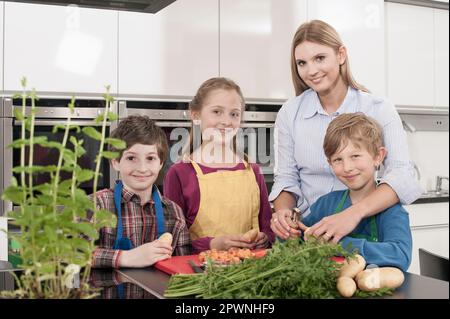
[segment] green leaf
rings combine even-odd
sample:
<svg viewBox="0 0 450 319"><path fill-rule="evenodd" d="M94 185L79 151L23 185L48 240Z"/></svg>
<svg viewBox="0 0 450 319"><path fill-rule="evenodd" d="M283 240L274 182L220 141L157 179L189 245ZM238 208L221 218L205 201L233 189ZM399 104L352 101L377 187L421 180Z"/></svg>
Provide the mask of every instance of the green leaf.
<svg viewBox="0 0 450 319"><path fill-rule="evenodd" d="M21 147L29 144L29 140L25 139L19 139L14 141L6 147L10 148L19 148Z"/></svg>
<svg viewBox="0 0 450 319"><path fill-rule="evenodd" d="M108 210L102 209L96 211L96 218L97 228L99 229L103 227L116 227L117 221L116 215L112 213Z"/></svg>
<svg viewBox="0 0 450 319"><path fill-rule="evenodd" d="M63 147L61 143L54 141L44 141L36 143L39 144L41 146L48 148L55 148L59 150L61 150Z"/></svg>
<svg viewBox="0 0 450 319"><path fill-rule="evenodd" d="M71 101L68 105L68 107L72 115L74 113L75 105L75 96L72 96Z"/></svg>
<svg viewBox="0 0 450 319"><path fill-rule="evenodd" d="M119 152L103 151L99 153L101 154L100 155L108 159L112 159L117 158L120 154Z"/></svg>
<svg viewBox="0 0 450 319"><path fill-rule="evenodd" d="M81 183L82 182L88 181L92 179L94 176L94 172L90 170L86 169L82 169L81 171L77 172L77 181Z"/></svg>
<svg viewBox="0 0 450 319"><path fill-rule="evenodd" d="M119 150L127 148L126 147L126 142L122 140L114 138L105 138L105 143L112 145L115 148Z"/></svg>
<svg viewBox="0 0 450 319"><path fill-rule="evenodd" d="M56 172L57 168L55 165L50 165L44 166L36 165L31 167L25 166L26 167L18 166L15 167L11 170L15 173L19 173L23 172L28 173L45 173Z"/></svg>
<svg viewBox="0 0 450 319"><path fill-rule="evenodd" d="M45 227L44 225L44 230L47 237L50 241L55 241L57 240L57 236L55 230L56 229L54 229L48 225L46 225Z"/></svg>
<svg viewBox="0 0 450 319"><path fill-rule="evenodd" d="M63 158L65 162L65 164L71 166L76 164L76 158L74 152L68 149L64 149L63 152Z"/></svg>
<svg viewBox="0 0 450 319"><path fill-rule="evenodd" d="M94 225L88 222L77 222L79 223L74 223L74 228L84 235L88 236L90 238L96 239L98 235L97 231L94 226Z"/></svg>
<svg viewBox="0 0 450 319"><path fill-rule="evenodd" d="M36 196L37 200L37 204L42 205L51 205L53 201L53 197L48 195L38 195Z"/></svg>
<svg viewBox="0 0 450 319"><path fill-rule="evenodd" d="M14 109L14 115L17 120L22 121L23 121L25 117L20 108L16 107Z"/></svg>
<svg viewBox="0 0 450 319"><path fill-rule="evenodd" d="M108 113L108 117L109 121L114 121L118 119L119 117L117 113L109 111Z"/></svg>
<svg viewBox="0 0 450 319"><path fill-rule="evenodd" d="M82 129L83 133L84 133L90 137L96 140L101 140L102 138L102 134L95 129L96 128L90 127L85 127Z"/></svg>
<svg viewBox="0 0 450 319"><path fill-rule="evenodd" d="M66 127L66 125L62 124L55 124L52 129L52 133L56 133L59 130L65 131Z"/></svg>
<svg viewBox="0 0 450 319"><path fill-rule="evenodd" d="M18 204L22 203L23 197L22 191L22 187L16 186L10 186L3 191L2 198L4 200L8 200L16 204Z"/></svg>

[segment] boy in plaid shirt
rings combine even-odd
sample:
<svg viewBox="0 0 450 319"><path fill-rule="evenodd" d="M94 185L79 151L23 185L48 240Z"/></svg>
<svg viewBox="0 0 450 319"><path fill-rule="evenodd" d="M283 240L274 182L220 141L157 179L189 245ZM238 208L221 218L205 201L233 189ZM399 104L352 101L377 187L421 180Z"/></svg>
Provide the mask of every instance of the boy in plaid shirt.
<svg viewBox="0 0 450 319"><path fill-rule="evenodd" d="M154 184L162 167L168 155L168 145L165 132L146 116L130 116L120 122L117 128L112 132L110 137L120 139L126 142L126 149L118 151L111 146L110 150L121 153L118 159L111 160L111 166L120 173L121 180L117 181L113 189L104 189L96 193L98 208L108 210L117 214L117 228L105 227L100 229L100 235L93 256L93 268L146 267L152 265L158 261L169 258L172 254L179 255L189 254L191 250L191 244L183 213L180 207L170 200L162 196ZM170 232L173 236L172 246L157 239L163 232Z"/></svg>

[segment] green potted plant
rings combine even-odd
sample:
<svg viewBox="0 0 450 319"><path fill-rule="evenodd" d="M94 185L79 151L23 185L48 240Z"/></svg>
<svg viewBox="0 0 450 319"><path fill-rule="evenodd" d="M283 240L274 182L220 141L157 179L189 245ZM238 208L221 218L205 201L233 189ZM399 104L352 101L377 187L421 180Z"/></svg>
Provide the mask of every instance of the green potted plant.
<svg viewBox="0 0 450 319"><path fill-rule="evenodd" d="M7 214L20 229L20 234L10 236L20 244L19 254L21 261L19 267L23 270L20 278L15 276L17 287L16 291L2 292L3 297L22 298L90 298L95 296L95 292L88 284L91 266L91 258L100 227L116 225L115 215L108 211L96 209L95 196L91 199L79 186L82 182L93 180L93 193L95 194L100 173L100 165L102 158L113 159L119 153L104 151L105 144L113 144L117 150L125 148L125 142L105 137L107 123L118 119L118 115L110 111L110 106L113 100L108 87L104 95L105 109L95 120L101 127L100 132L91 127L81 128L71 123L71 115L67 119L65 125L54 125L53 132L64 131L62 142L48 141L46 136L35 136L34 131L36 93L34 89L27 93L25 77L22 81L23 92L15 96L22 98L22 109L14 109L14 115L17 120L22 121L21 138L14 141L9 147L20 149L20 166L13 168L13 172L20 175L20 180L13 178L10 185L2 195L2 199L11 201L20 208L16 211ZM83 147L83 140L69 135L71 130L81 131L90 138L100 141L95 170L82 169L76 162L86 151ZM59 152L57 165L39 166L33 164L33 145L49 148L56 148ZM33 174L50 173L50 182L33 186ZM25 116L25 107L27 99L31 99L31 114ZM61 171L70 172L71 178L64 180L59 179ZM85 216L90 212L94 213L93 222L87 222ZM68 107L73 115L75 100L73 97Z"/></svg>

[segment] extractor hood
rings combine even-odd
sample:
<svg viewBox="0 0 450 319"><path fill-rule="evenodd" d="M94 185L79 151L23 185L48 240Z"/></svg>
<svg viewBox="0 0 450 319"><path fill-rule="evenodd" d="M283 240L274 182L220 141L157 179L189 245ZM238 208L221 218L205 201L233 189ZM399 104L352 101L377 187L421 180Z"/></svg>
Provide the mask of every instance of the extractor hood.
<svg viewBox="0 0 450 319"><path fill-rule="evenodd" d="M155 13L159 11L175 1L176 0L6 0L12 2L19 2L40 4L57 5L61 5L65 6L72 5L76 5L82 7L105 9L120 10L142 12L151 13Z"/></svg>

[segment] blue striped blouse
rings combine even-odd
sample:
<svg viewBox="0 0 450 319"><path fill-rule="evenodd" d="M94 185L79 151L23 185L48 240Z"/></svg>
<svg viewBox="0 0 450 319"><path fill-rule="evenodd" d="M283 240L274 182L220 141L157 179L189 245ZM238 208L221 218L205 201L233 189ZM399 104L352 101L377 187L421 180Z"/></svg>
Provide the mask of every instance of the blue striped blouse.
<svg viewBox="0 0 450 319"><path fill-rule="evenodd" d="M316 92L310 89L300 95L289 100L283 105L278 114L275 125L275 156L274 183L269 198L270 202L277 198L281 191L288 191L295 195L297 200L297 206L307 217L311 205L321 196L333 191L345 189L344 185L336 178L326 159L323 149L323 143L326 130L330 122L337 116L343 113L362 112L378 121L383 130L384 145L388 151L384 163L385 169L380 181L392 187L400 199L401 204L408 204L414 201L421 195L422 191L414 176L413 166L409 158L407 139L400 117L392 104L386 100L349 87L346 97L336 112L328 114L324 111Z"/></svg>

